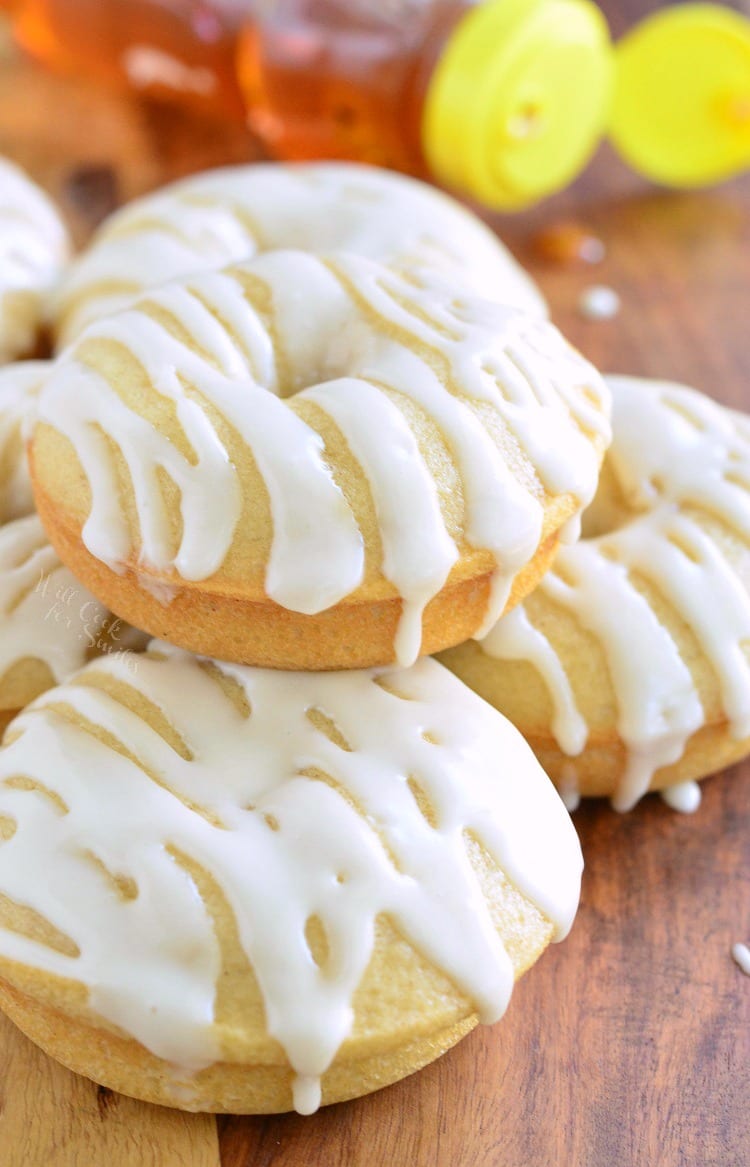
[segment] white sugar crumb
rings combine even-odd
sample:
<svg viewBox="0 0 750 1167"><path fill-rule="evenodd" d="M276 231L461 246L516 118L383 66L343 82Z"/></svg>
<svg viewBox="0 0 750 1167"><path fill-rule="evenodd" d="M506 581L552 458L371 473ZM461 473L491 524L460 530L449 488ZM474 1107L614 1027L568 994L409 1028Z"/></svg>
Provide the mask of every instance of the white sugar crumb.
<svg viewBox="0 0 750 1167"><path fill-rule="evenodd" d="M750 947L742 943L736 943L732 948L731 953L733 958L743 973L750 976Z"/></svg>
<svg viewBox="0 0 750 1167"><path fill-rule="evenodd" d="M613 318L619 312L621 304L620 297L614 289L604 285L594 285L584 290L579 301L579 310L584 317L591 320L604 320Z"/></svg>

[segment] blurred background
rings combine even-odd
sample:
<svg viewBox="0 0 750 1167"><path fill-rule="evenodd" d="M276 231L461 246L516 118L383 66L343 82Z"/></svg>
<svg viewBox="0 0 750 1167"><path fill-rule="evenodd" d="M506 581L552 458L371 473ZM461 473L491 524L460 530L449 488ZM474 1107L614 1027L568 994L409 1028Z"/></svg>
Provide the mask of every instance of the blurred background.
<svg viewBox="0 0 750 1167"><path fill-rule="evenodd" d="M0 0L0 151L17 160L55 195L81 244L112 209L141 193L199 169L262 158L346 157L393 166L448 187L479 209L540 281L560 325L603 367L696 380L695 361L685 331L704 352L707 375L731 384L750 375L742 308L747 296L750 135L750 18L744 4L664 6L638 0L486 0L482 5L460 0ZM615 292L593 320L581 307L591 286Z"/></svg>

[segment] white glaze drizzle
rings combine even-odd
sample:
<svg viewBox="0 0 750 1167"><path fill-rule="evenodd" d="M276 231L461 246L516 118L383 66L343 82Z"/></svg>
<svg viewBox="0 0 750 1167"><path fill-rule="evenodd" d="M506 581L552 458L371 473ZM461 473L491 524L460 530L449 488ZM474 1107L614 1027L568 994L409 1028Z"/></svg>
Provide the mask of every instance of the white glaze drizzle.
<svg viewBox="0 0 750 1167"><path fill-rule="evenodd" d="M17 362L0 370L0 523L31 514L35 508L25 449L25 436L33 418L37 394L49 367L47 362L40 361Z"/></svg>
<svg viewBox="0 0 750 1167"><path fill-rule="evenodd" d="M457 549L444 527L437 489L420 453L416 440L402 413L382 391L362 379L353 384L341 380L322 385L306 395L320 406L345 434L350 449L367 476L379 522L383 547L383 575L392 582L404 599L404 616L400 622L395 647L397 660L415 661L421 645L423 611L427 600L441 589L458 555Z"/></svg>
<svg viewBox="0 0 750 1167"><path fill-rule="evenodd" d="M380 265L345 254L323 260L301 252L272 252L238 268L157 289L145 301L172 315L197 347L189 347L137 306L90 326L83 339L104 338L124 345L142 365L155 392L171 400L195 459L189 461L166 436L128 407L112 386L78 359L75 347L59 359L40 400L40 418L66 435L75 446L91 486L92 507L82 533L88 550L116 570L134 554L105 434L118 445L130 471L141 528L140 570L160 572L163 583L205 579L219 569L231 545L242 502L242 483L201 402L208 401L245 441L265 482L273 523L273 539L265 576L265 592L276 603L305 615L322 611L350 595L364 579L364 544L355 516L324 458L323 438L278 396L295 394L326 412L343 434L368 483L377 514L383 548L381 570L404 600L395 649L400 664L411 664L419 653L423 608L440 589L459 553L444 525L436 487L405 416L387 391L412 399L440 429L456 463L464 493L466 542L492 553L497 566L485 623L494 623L504 606L515 575L534 556L542 534L543 492L574 495L583 507L594 494L600 457L590 435L608 439L607 393L593 368L573 351L550 324L486 301L456 298L440 282L417 285ZM524 483L511 472L507 458L478 412L483 408L504 425L532 464L539 483ZM161 466L181 490L182 539L176 555L171 545L170 524L156 476ZM270 294L271 332L245 298L237 276L244 272L260 279ZM280 383L274 344L284 355L284 384Z"/></svg>
<svg viewBox="0 0 750 1167"><path fill-rule="evenodd" d="M622 528L564 549L540 587L540 595L568 611L599 640L605 653L618 708L618 731L628 751L627 765L612 802L617 809L628 810L649 787L654 771L681 758L688 740L706 721L692 675L669 632L632 579L639 576L651 582L672 610L689 626L716 675L733 738L750 737L750 669L743 649L750 641L750 600L747 589L712 536L696 520L696 511L719 520L750 544L750 437L745 420L694 391L667 383L610 377L614 403L613 442L609 456L623 494L633 508L633 519ZM529 659L545 681L554 709L552 730L563 753L576 755L585 747L586 735L570 681L555 650L521 608L502 620L483 642L483 651L500 659ZM671 805L695 801L690 786L666 796Z"/></svg>
<svg viewBox="0 0 750 1167"><path fill-rule="evenodd" d="M528 660L545 679L553 699L552 731L564 754L577 757L584 749L588 736L588 728L578 709L572 687L561 661L548 639L530 621L523 605L519 605L498 622L480 644L486 654L498 659L513 660ZM574 768L568 767L569 780L566 784L567 792L573 793L572 777Z"/></svg>
<svg viewBox="0 0 750 1167"><path fill-rule="evenodd" d="M744 974L750 977L750 946L738 942L733 945L731 952L733 959Z"/></svg>
<svg viewBox="0 0 750 1167"><path fill-rule="evenodd" d="M86 662L88 652L94 648L112 621L107 611L75 579L61 563L47 539L38 517L32 515L0 526L0 678L14 665L23 660L34 659L46 663L56 683L62 681ZM109 648L115 651L117 639Z"/></svg>
<svg viewBox="0 0 750 1167"><path fill-rule="evenodd" d="M582 863L577 836L556 794L520 734L437 663L426 658L406 672L290 673L213 663L239 685L250 712L230 700L198 658L154 641L161 658L105 658L33 704L14 724L19 736L0 753L0 813L17 824L14 835L0 846L0 892L36 911L76 944L81 955L71 957L15 932L0 928L1 956L86 985L92 1010L190 1074L221 1057L220 1035L212 1025L220 959L213 924L188 873L172 856L181 852L209 873L225 897L263 997L268 1033L280 1042L296 1076L295 1103L311 1111L320 1098L320 1080L352 1028L352 997L371 959L376 917L385 912L403 936L469 998L485 1022L497 1020L507 1005L514 975L467 856L466 832L472 832L515 885L554 923L557 939L567 934L577 905ZM91 671L132 687L156 705L185 746L179 751L110 693L82 683ZM316 915L325 930L330 954L323 970L316 965L305 940L306 921ZM117 897L101 867L135 883L136 897ZM345 741L317 730L307 715L321 710ZM100 727L124 752L77 726L71 716ZM430 825L413 793L408 778L417 782L437 825ZM48 795L12 785L19 773L52 793Z"/></svg>
<svg viewBox="0 0 750 1167"><path fill-rule="evenodd" d="M0 156L0 360L7 360L32 348L36 332L45 312L45 300L57 279L68 254L67 234L58 214L48 197L16 166Z"/></svg>
<svg viewBox="0 0 750 1167"><path fill-rule="evenodd" d="M288 166L265 164L222 169L189 178L125 207L103 225L90 248L72 265L61 288L58 305L64 314L63 339L69 343L89 322L124 306L144 289L174 279L243 260L261 251L290 247L319 252L345 250L402 267L436 270L481 294L544 316L545 306L539 291L494 234L454 200L415 180L365 166L323 163Z"/></svg>

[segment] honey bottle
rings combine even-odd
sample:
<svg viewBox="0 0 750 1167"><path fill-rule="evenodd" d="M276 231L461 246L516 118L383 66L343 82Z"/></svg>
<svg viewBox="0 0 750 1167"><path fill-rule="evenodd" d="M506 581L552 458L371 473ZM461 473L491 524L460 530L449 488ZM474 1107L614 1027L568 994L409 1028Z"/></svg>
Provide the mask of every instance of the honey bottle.
<svg viewBox="0 0 750 1167"><path fill-rule="evenodd" d="M11 13L15 38L32 57L60 71L180 101L203 111L244 118L243 102L236 79L235 60L237 37L241 26L251 18L255 0L0 0Z"/></svg>
<svg viewBox="0 0 750 1167"><path fill-rule="evenodd" d="M436 181L495 209L524 207L567 185L582 168L600 140L607 121L613 77L613 57L607 25L599 9L587 0L328 0L260 0L254 21L240 33L238 71L251 125L273 156L289 159L339 158L383 165Z"/></svg>

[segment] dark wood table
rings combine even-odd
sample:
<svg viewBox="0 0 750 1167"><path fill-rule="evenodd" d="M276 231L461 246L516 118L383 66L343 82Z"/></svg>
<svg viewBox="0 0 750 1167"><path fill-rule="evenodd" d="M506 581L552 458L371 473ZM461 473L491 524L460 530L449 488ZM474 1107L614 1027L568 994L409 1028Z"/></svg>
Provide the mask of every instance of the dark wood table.
<svg viewBox="0 0 750 1167"><path fill-rule="evenodd" d="M579 918L568 941L550 951L517 987L507 1016L496 1028L478 1030L438 1063L376 1095L304 1118L293 1115L261 1119L183 1116L119 1098L65 1072L38 1053L6 1022L0 1030L0 1164L4 1167L120 1167L252 1167L371 1167L388 1164L422 1167L746 1167L750 1162L750 983L729 956L733 942L750 939L750 763L706 781L703 804L694 816L680 817L652 796L623 818L601 803L585 805L575 816L587 863ZM722 401L750 409L750 183L746 179L710 192L679 194L652 191L604 151L581 182L534 212L497 223L547 293L557 323L602 369L682 379ZM0 150L24 163L57 196L82 240L111 205L186 172L255 155L245 131L198 124L169 109L146 106L45 75L19 60L0 38ZM532 243L539 227L573 215L605 242L607 255L599 265L544 263ZM586 321L577 309L581 291L593 282L613 287L622 299L621 313L609 321Z"/></svg>

